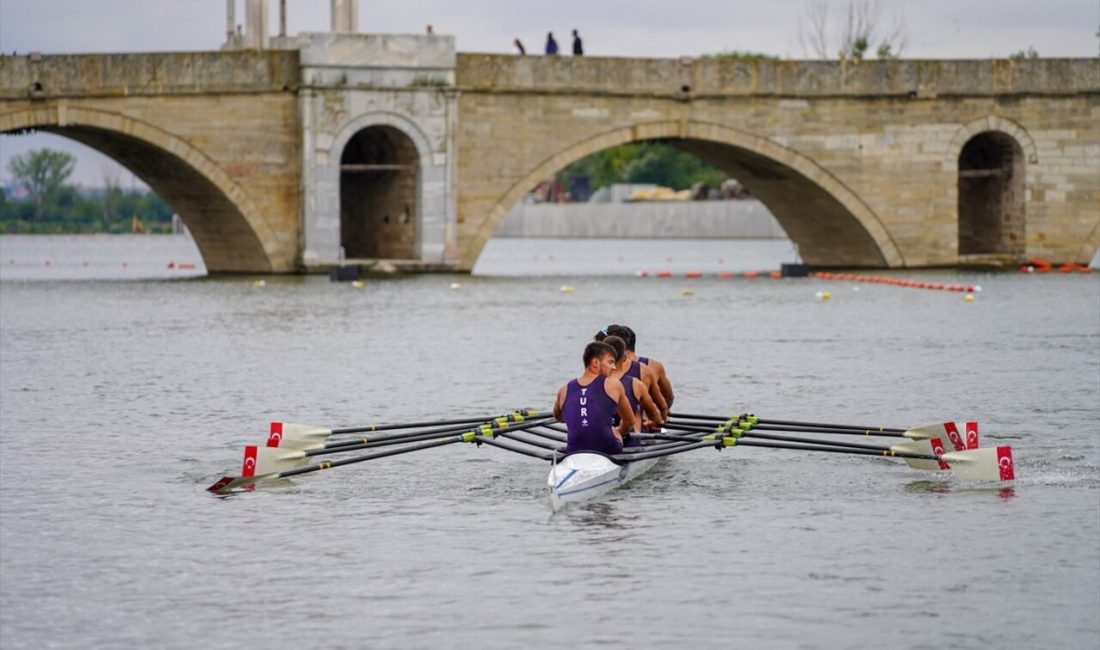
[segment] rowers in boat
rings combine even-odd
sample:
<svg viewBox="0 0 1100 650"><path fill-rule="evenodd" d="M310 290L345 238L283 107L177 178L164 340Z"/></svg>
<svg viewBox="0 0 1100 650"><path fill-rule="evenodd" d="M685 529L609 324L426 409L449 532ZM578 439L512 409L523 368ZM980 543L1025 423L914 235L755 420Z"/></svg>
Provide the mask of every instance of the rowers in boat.
<svg viewBox="0 0 1100 650"><path fill-rule="evenodd" d="M583 355L584 373L560 388L554 406L554 418L566 424L568 435L565 453L593 451L605 454L617 454L622 452L624 436L633 428L635 418L621 382L609 378L616 369L615 349L606 343L594 341L585 346ZM613 426L613 420L618 415L618 426Z"/></svg>
<svg viewBox="0 0 1100 650"><path fill-rule="evenodd" d="M556 454L547 482L551 508L556 511L568 503L584 501L597 497L641 475L657 462L656 458L633 460L624 457L623 439L635 426L635 418L623 382L610 376L617 370L615 349L607 343L595 341L585 347L583 358L585 369L581 376L572 380L559 390L554 406L554 418L565 423L567 432L565 455L559 463ZM617 427L612 421L618 415Z"/></svg>
<svg viewBox="0 0 1100 650"><path fill-rule="evenodd" d="M612 347L616 354L616 370L612 373L611 378L619 380L622 384L635 417L635 424L628 438L624 443L625 447L640 444L640 438L634 434L661 430L660 426L664 420L658 407L653 401L645 384L640 379L625 374L630 367L631 362L626 356L625 340L617 336L609 335L603 341Z"/></svg>
<svg viewBox="0 0 1100 650"><path fill-rule="evenodd" d="M647 387L651 397L661 413L662 419L668 420L673 395L671 384L665 374L662 382L662 376L664 372L664 366L652 358L642 358L635 353L636 335L632 329L627 326L619 324L612 324L597 333L594 338L598 340L603 340L608 336L617 336L625 341L626 351L627 375L640 379Z"/></svg>

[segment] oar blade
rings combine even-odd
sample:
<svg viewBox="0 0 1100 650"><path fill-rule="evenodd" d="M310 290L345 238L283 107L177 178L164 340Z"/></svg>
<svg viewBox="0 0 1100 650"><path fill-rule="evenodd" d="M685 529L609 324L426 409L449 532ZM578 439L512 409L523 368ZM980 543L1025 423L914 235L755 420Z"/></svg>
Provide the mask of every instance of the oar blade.
<svg viewBox="0 0 1100 650"><path fill-rule="evenodd" d="M261 447L256 449L254 475L261 475L281 472L308 464L308 458L302 450L265 447Z"/></svg>
<svg viewBox="0 0 1100 650"><path fill-rule="evenodd" d="M260 480L276 477L279 471L284 471L278 466L285 465L285 469L292 469L307 463L305 456L302 452L293 450L282 450L275 448L252 446L245 446L241 473L239 477L224 476L206 489L217 494L225 494L241 487L248 487ZM298 454L302 459L299 463L289 457L293 454Z"/></svg>
<svg viewBox="0 0 1100 650"><path fill-rule="evenodd" d="M999 446L944 453L942 457L950 466L952 471L960 478L968 480L981 481L1010 481L1015 479L1014 461L1011 446Z"/></svg>
<svg viewBox="0 0 1100 650"><path fill-rule="evenodd" d="M206 489L209 491L216 494L228 494L233 492L239 488L248 487L259 481L274 477L276 475L261 475L259 476L245 476L235 477L227 476L223 477Z"/></svg>
<svg viewBox="0 0 1100 650"><path fill-rule="evenodd" d="M950 421L939 424L926 425L906 430L903 434L904 436L914 440L922 440L936 438L949 439L956 451L967 449L954 421Z"/></svg>
<svg viewBox="0 0 1100 650"><path fill-rule="evenodd" d="M929 455L937 454L930 439L922 439L903 443L895 444L890 447L891 451ZM949 469L948 465L941 461L933 459L907 457L903 456L902 459L912 468L920 470L927 470L936 471Z"/></svg>
<svg viewBox="0 0 1100 650"><path fill-rule="evenodd" d="M332 429L311 425L280 422L271 422L267 447L283 447L295 449L311 449L323 447L324 443L332 434Z"/></svg>

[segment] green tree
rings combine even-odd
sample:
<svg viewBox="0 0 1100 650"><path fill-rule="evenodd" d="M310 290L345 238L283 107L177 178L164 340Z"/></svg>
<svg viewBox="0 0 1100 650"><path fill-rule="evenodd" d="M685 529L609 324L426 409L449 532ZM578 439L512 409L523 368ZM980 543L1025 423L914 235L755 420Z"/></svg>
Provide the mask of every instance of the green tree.
<svg viewBox="0 0 1100 650"><path fill-rule="evenodd" d="M693 155L680 150L669 144L657 141L646 141L612 147L593 154L574 163L562 171L562 179L568 186L574 176L588 176L592 190L618 183L652 183L678 190L687 189L700 182L712 187L718 187L727 177L724 173Z"/></svg>
<svg viewBox="0 0 1100 650"><path fill-rule="evenodd" d="M68 153L47 149L31 150L25 155L14 156L9 163L9 170L15 179L26 187L34 207L34 220L42 220L46 215L48 207L57 200L59 194L75 168L75 158Z"/></svg>

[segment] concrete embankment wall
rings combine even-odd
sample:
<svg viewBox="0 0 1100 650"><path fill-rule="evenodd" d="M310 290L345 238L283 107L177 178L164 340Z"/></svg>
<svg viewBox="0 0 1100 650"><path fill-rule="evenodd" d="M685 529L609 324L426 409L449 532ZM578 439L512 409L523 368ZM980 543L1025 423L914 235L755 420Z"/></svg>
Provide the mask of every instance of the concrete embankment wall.
<svg viewBox="0 0 1100 650"><path fill-rule="evenodd" d="M787 235L764 205L756 200L620 203L525 204L517 205L505 218L494 235L500 237L611 238L644 238L667 239L691 238L766 239L786 239Z"/></svg>

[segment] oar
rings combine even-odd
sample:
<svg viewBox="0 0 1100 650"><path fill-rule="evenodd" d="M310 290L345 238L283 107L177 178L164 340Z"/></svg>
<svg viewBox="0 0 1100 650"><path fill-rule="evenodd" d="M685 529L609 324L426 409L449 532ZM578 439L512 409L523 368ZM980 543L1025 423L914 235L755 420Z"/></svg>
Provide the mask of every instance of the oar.
<svg viewBox="0 0 1100 650"><path fill-rule="evenodd" d="M719 439L685 445L682 451L708 446L719 448L738 446L751 446L778 449L859 455L895 457L908 461L917 460L945 462L960 479L982 481L1008 481L1014 479L1014 465L1011 447L1005 446L943 453L942 442L938 438L930 441L935 453L924 453L907 449L912 443L904 443L882 451L809 444L785 444L744 439L740 437L726 436ZM642 434L664 438L667 434ZM671 436L675 439L693 439L685 436ZM671 451L667 453L658 452L658 456L681 452ZM642 454L631 458L653 457Z"/></svg>
<svg viewBox="0 0 1100 650"><path fill-rule="evenodd" d="M269 439L267 447L272 448L299 450L323 450L330 453L359 449L368 446L381 446L428 439L468 430L469 426L450 426L434 429L420 429L399 433L384 434L377 436L364 436L356 438L347 438L337 441L321 442L284 438L274 445ZM523 421L528 419L516 414L493 418L483 418L477 422L497 422L503 424ZM545 420L552 417L548 414L534 419Z"/></svg>
<svg viewBox="0 0 1100 650"><path fill-rule="evenodd" d="M247 471L240 477L224 477L206 489L217 494L224 494L236 488L262 481L291 477L340 466L442 446L459 442L472 442L476 434L469 431L459 435L448 437L390 450L380 451L360 456L338 460L321 462L319 464L263 474L251 474ZM249 467L249 451L255 452L259 448L252 446L246 448L245 468ZM252 466L254 472L256 456L252 455Z"/></svg>
<svg viewBox="0 0 1100 650"><path fill-rule="evenodd" d="M929 441L936 453L923 453L911 451L890 449L879 453L875 451L815 445L788 445L727 437L722 439L725 446L740 445L846 454L896 457L907 461L914 460L942 461L947 463L952 471L961 479L980 481L1008 481L1014 479L1014 466L1011 447L1005 446L949 452L943 453L942 442L937 438ZM914 443L904 443L894 447L905 447Z"/></svg>
<svg viewBox="0 0 1100 650"><path fill-rule="evenodd" d="M673 430L681 430L702 433L710 432L712 439L722 436L755 438L780 442L787 442L839 448L856 449L878 453L891 451L900 452L930 454L934 452L931 440L915 440L886 447L878 445L856 442L818 439L765 433L739 429L723 429L717 432L703 428L684 425L674 425L666 424L666 428ZM948 469L946 465L934 460L911 458L905 458L906 462L915 469L927 470Z"/></svg>
<svg viewBox="0 0 1100 650"><path fill-rule="evenodd" d="M676 415L679 420L694 419L706 422L723 422L722 426L777 431L787 431L807 433L820 433L840 435L858 435L896 437L904 437L915 440L920 440L946 436L957 450L977 448L977 422L967 422L968 441L964 444L954 422L945 422L941 424L926 425L909 429L893 429L884 427L872 428L864 428L847 425L816 425L812 423L782 424L775 424L775 422L789 422L762 419L749 415L742 415L723 419L716 416Z"/></svg>
<svg viewBox="0 0 1100 650"><path fill-rule="evenodd" d="M655 445L642 448L637 446L625 447L622 453L624 458L637 459L637 455L642 453L649 454L659 451L663 452L670 449L675 450L679 449L684 445L678 444L671 444L667 445ZM561 434L567 434L568 430L565 425L555 423L551 424L544 424L542 428L561 433L556 435L546 432L527 431L533 433L556 440L560 442L566 442L567 436ZM685 436L685 438L696 442L702 439L702 436L693 437ZM630 437L638 437L638 434L631 432ZM713 433L713 430L708 428L704 433ZM646 456L649 457L658 457L656 456Z"/></svg>
<svg viewBox="0 0 1100 650"><path fill-rule="evenodd" d="M208 491L219 494L225 494L238 487L251 485L258 482L295 476L346 465L462 442L488 442L503 426L494 422L485 422L481 427L458 434L396 448L338 460L326 461L313 465L262 472L257 472L257 456L262 447L252 446L246 447L242 475L235 477L225 476L207 488ZM538 421L510 427L519 430L538 425Z"/></svg>
<svg viewBox="0 0 1100 650"><path fill-rule="evenodd" d="M392 437L382 440L371 440L365 437L360 441L354 441L344 444L313 449L304 449L261 447L255 451L255 474L272 473L306 465L312 457L316 456L354 451L371 448L431 440L449 436L470 429L461 427L456 428L448 428ZM510 427L512 423L503 417L489 422L496 430L501 431ZM529 421L532 427L553 416L547 415Z"/></svg>
<svg viewBox="0 0 1100 650"><path fill-rule="evenodd" d="M846 429L861 431L874 431L894 433L904 433L905 429L882 427L872 427L853 425L842 425L795 421L758 418L758 422L762 424L769 424L812 427L834 429ZM694 414L671 413L669 417L710 421L726 422L732 418L719 416ZM746 417L757 418L748 414L741 414L735 418Z"/></svg>
<svg viewBox="0 0 1100 650"><path fill-rule="evenodd" d="M493 419L493 416L484 417L420 422L399 424L369 425L336 429L313 425L278 422L271 422L267 447L315 448L319 445L323 445L330 436L346 434L448 426L462 426L481 423ZM503 417L511 418L511 421L520 422L527 418L538 416L538 412L531 409L522 409Z"/></svg>

